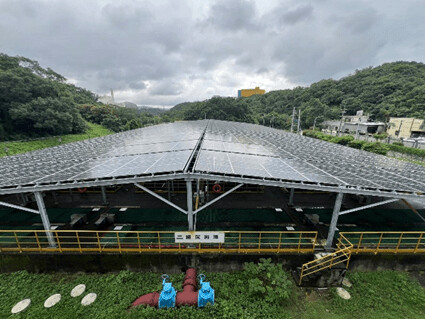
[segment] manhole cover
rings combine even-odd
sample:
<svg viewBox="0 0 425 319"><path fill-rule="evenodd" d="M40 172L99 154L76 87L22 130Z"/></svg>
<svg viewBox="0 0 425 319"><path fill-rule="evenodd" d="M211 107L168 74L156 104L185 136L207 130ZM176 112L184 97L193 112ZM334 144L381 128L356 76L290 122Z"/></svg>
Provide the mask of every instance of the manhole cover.
<svg viewBox="0 0 425 319"><path fill-rule="evenodd" d="M348 278L344 278L342 282L343 285L349 288L352 287L352 283L350 282Z"/></svg>
<svg viewBox="0 0 425 319"><path fill-rule="evenodd" d="M81 304L84 306L90 305L92 303L96 300L97 296L97 294L95 293L90 293L88 294L82 299Z"/></svg>
<svg viewBox="0 0 425 319"><path fill-rule="evenodd" d="M14 314L18 313L26 309L31 303L31 299L25 299L19 302L12 308L11 312Z"/></svg>
<svg viewBox="0 0 425 319"><path fill-rule="evenodd" d="M49 308L57 304L61 299L61 295L59 294L55 294L51 296L45 301L44 306L45 308Z"/></svg>
<svg viewBox="0 0 425 319"><path fill-rule="evenodd" d="M84 284L80 284L76 286L72 289L71 294L72 297L77 297L84 293L84 292L86 288L86 286Z"/></svg>
<svg viewBox="0 0 425 319"><path fill-rule="evenodd" d="M351 296L348 291L347 292L344 288L338 287L336 290L338 295L342 298L347 300L351 298Z"/></svg>

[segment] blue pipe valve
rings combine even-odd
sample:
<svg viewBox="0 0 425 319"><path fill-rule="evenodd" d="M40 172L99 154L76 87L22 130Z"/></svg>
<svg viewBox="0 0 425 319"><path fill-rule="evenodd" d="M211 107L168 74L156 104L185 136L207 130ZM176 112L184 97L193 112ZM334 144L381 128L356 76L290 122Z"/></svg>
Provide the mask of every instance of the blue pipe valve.
<svg viewBox="0 0 425 319"><path fill-rule="evenodd" d="M210 282L205 282L205 274L201 274L197 277L199 277L201 286L198 292L198 307L203 307L207 305L209 303L214 306L214 289L211 287Z"/></svg>
<svg viewBox="0 0 425 319"><path fill-rule="evenodd" d="M176 295L176 291L171 282L166 282L169 280L169 276L165 274L161 276L163 280L162 285L162 290L159 297L158 307L161 308L173 308L175 307Z"/></svg>

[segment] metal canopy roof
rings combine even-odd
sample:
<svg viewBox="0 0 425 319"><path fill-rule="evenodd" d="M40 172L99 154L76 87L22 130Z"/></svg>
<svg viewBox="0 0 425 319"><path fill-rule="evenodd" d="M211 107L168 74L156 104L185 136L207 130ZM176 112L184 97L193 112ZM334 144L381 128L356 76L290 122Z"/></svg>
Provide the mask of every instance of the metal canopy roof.
<svg viewBox="0 0 425 319"><path fill-rule="evenodd" d="M197 121L163 124L68 144L0 159L0 194L108 185L156 180L166 180L186 178L200 178L215 181L227 181L320 190L401 198L415 197L425 198L425 167L354 149L258 125L212 120Z"/></svg>

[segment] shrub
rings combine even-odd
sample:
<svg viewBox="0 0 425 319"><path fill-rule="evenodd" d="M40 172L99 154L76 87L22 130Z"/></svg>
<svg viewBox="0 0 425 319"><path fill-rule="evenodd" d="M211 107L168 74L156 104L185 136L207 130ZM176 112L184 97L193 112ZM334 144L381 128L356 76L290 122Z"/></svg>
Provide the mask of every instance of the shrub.
<svg viewBox="0 0 425 319"><path fill-rule="evenodd" d="M260 298L269 303L283 303L289 299L291 295L292 284L287 273L283 269L281 264L276 264L272 263L270 258L266 259L261 257L259 264L251 263L245 263L243 274L248 284L248 295L255 299ZM238 283L242 285L242 282Z"/></svg>
<svg viewBox="0 0 425 319"><path fill-rule="evenodd" d="M362 149L366 151L375 153L377 154L386 155L389 149L388 150L388 146L381 143L365 143L362 147Z"/></svg>
<svg viewBox="0 0 425 319"><path fill-rule="evenodd" d="M352 141L354 140L354 137L350 135L349 136L337 137L334 138L335 142L336 143L342 145L347 145Z"/></svg>
<svg viewBox="0 0 425 319"><path fill-rule="evenodd" d="M408 147L394 143L389 145L388 146L389 150L405 154L412 155L425 158L425 150Z"/></svg>
<svg viewBox="0 0 425 319"><path fill-rule="evenodd" d="M373 137L376 139L380 140L384 139L388 137L388 134L386 133L380 133L378 134L373 134Z"/></svg>
<svg viewBox="0 0 425 319"><path fill-rule="evenodd" d="M358 149L362 149L365 143L366 145L366 142L364 141L356 140L352 140L354 141L351 141L346 145L352 148Z"/></svg>

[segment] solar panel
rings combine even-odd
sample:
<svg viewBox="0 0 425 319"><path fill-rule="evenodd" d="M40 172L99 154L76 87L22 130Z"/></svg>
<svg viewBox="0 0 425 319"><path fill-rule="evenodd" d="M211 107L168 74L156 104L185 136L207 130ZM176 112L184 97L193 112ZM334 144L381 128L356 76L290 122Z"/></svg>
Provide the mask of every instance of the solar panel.
<svg viewBox="0 0 425 319"><path fill-rule="evenodd" d="M205 129L205 122L197 121L197 122L165 124L125 132L44 149L15 156L0 158L0 186L7 186L50 182L76 181L93 178L101 178L153 173L182 171L190 157L197 142Z"/></svg>
<svg viewBox="0 0 425 319"><path fill-rule="evenodd" d="M177 175L189 166L197 178L211 176L231 176L242 178L274 179L282 182L307 183L320 185L325 184L354 189L414 192L418 194L425 193L425 167L379 155L258 125L212 120L197 121L163 124L68 144L0 159L0 195L5 187L16 187L24 185L70 182L76 183L80 181L107 178L115 178L148 174L171 173L177 178L182 178ZM189 165L193 155L195 165ZM201 140L199 152L195 149Z"/></svg>
<svg viewBox="0 0 425 319"><path fill-rule="evenodd" d="M319 183L328 183L346 186L375 188L376 189L399 190L425 192L425 168L420 166L379 155L359 150L266 127L250 124L219 121L210 121L208 125L195 170L201 172L251 176L299 181L309 181Z"/></svg>

